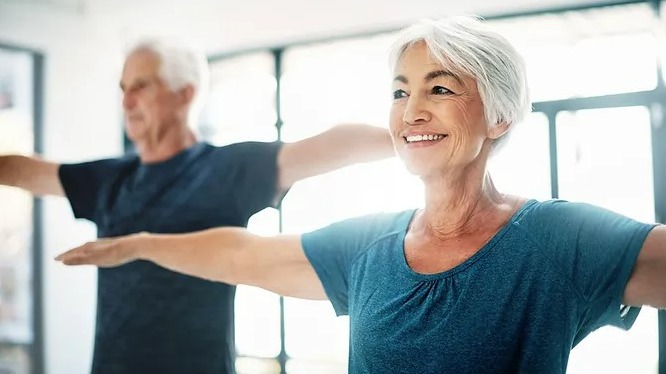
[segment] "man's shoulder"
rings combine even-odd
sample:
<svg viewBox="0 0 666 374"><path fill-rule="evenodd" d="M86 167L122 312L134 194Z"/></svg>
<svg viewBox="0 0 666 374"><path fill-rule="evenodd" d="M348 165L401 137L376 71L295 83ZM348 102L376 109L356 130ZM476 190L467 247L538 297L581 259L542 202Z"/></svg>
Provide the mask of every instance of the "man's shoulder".
<svg viewBox="0 0 666 374"><path fill-rule="evenodd" d="M124 155L115 157L103 158L73 163L63 163L60 168L64 169L79 170L86 169L98 171L118 169L117 170L123 169L126 166L137 162L138 158L136 154L132 153L129 153Z"/></svg>
<svg viewBox="0 0 666 374"><path fill-rule="evenodd" d="M247 162L256 162L265 161L269 159L277 159L282 143L277 141L273 142L248 141L221 145L215 145L208 143L204 143L205 150L207 159L212 159L222 161L226 161L222 164L232 163L233 164L243 164Z"/></svg>
<svg viewBox="0 0 666 374"><path fill-rule="evenodd" d="M208 143L203 143L208 147L210 147L213 151L226 152L231 152L254 151L266 149L279 148L282 143L278 141L269 142L265 141L243 141L222 145L215 145Z"/></svg>

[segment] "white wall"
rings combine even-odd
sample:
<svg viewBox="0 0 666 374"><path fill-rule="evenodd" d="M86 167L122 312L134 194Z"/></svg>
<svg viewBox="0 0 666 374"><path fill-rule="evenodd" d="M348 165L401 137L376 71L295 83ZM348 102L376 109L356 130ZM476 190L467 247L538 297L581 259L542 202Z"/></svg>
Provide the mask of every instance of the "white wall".
<svg viewBox="0 0 666 374"><path fill-rule="evenodd" d="M119 36L131 38L141 34L158 32L179 35L197 43L209 52L217 52L280 44L287 42L304 40L400 27L416 19L426 17L437 17L455 14L478 14L491 15L537 9L554 8L585 4L618 2L614 0L510 0L498 1L476 0L457 1L449 0L337 0L333 1L283 0L277 1L261 0L224 1L214 0L88 0L87 11L92 14L104 14L109 26L119 30ZM73 0L50 0L69 2Z"/></svg>
<svg viewBox="0 0 666 374"><path fill-rule="evenodd" d="M556 0L541 1L519 0L491 2L481 0L453 1L412 0L340 0L332 1L288 0L244 0L240 2L209 0L186 1L182 0L51 0L50 4L11 2L0 0L0 41L42 50L46 57L44 125L45 155L48 159L67 162L110 156L122 152L118 81L122 60L121 51L128 42L145 35L175 35L202 48L208 53L220 52L398 27L414 19L460 13L491 14L551 6L604 1ZM89 268L65 268L50 259L58 253L94 237L94 226L84 222L75 222L66 201L47 198L44 212L46 364L48 374L86 373L89 369L92 348L96 284L95 271Z"/></svg>

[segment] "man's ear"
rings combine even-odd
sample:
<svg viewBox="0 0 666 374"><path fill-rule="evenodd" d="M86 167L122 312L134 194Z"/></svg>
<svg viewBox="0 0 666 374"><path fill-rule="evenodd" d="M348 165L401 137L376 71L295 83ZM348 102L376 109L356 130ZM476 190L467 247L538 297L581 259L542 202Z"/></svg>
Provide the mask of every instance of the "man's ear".
<svg viewBox="0 0 666 374"><path fill-rule="evenodd" d="M180 93L180 98L183 104L191 104L194 98L195 93L195 89L193 85L189 84L188 84L180 90L179 95Z"/></svg>
<svg viewBox="0 0 666 374"><path fill-rule="evenodd" d="M505 121L503 121L493 125L489 126L488 131L488 136L489 138L494 140L499 138L508 132L510 128L511 124Z"/></svg>

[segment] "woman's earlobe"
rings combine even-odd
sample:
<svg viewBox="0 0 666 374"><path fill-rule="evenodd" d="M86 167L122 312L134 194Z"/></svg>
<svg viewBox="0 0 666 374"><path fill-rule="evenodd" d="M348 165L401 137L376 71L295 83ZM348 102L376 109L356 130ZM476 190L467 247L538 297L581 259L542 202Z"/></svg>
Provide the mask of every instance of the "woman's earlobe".
<svg viewBox="0 0 666 374"><path fill-rule="evenodd" d="M493 139L497 139L499 138L508 132L511 126L511 124L505 121L501 121L494 125L495 126L490 126L488 133L489 138Z"/></svg>

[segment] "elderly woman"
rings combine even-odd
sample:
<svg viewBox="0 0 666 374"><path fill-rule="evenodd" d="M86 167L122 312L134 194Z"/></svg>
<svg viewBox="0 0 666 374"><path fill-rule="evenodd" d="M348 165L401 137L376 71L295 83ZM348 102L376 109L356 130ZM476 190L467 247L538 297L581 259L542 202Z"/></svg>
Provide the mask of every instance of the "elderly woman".
<svg viewBox="0 0 666 374"><path fill-rule="evenodd" d="M593 206L559 201L542 202L499 192L486 171L489 156L529 109L524 67L520 56L507 41L474 18L455 18L423 22L405 29L396 42L392 59L394 75L390 127L395 148L409 170L424 181L426 202L423 209L351 219L301 236L257 237L240 228L223 228L182 235L141 234L89 243L57 257L67 265L117 266L140 258L176 271L221 282L258 286L286 296L330 300L337 314L350 314L350 373L565 373L570 349L595 329L607 324L629 329L641 305L666 306L666 227L642 223Z"/></svg>

